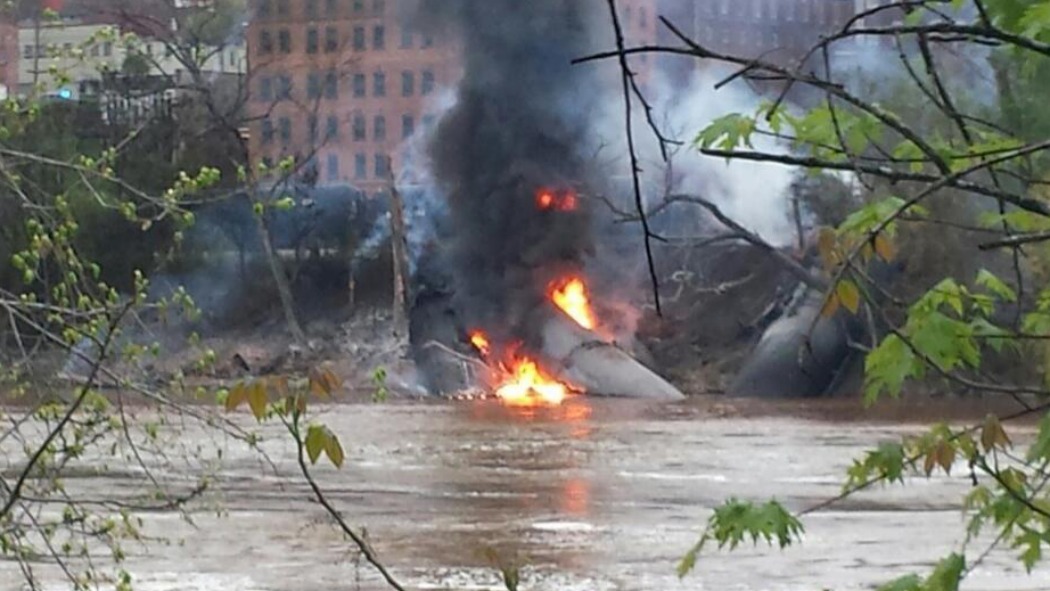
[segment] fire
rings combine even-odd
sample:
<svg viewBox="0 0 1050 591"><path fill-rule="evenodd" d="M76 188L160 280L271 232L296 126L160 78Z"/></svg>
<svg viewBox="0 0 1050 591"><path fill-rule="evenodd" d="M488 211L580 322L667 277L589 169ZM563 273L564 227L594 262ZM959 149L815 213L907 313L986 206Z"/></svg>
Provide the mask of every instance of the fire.
<svg viewBox="0 0 1050 591"><path fill-rule="evenodd" d="M536 192L536 201L537 207L541 210L553 210L563 212L568 212L575 211L578 207L578 199L576 193L572 190L555 191L546 188L542 188Z"/></svg>
<svg viewBox="0 0 1050 591"><path fill-rule="evenodd" d="M509 363L494 364L489 360L492 348L487 335L481 331L473 331L469 336L471 344L478 350L484 360L496 369L500 375L498 383L495 388L496 395L506 404L516 406L560 405L573 390L570 386L555 379L542 369L534 359L512 353L508 355Z"/></svg>
<svg viewBox="0 0 1050 591"><path fill-rule="evenodd" d="M591 306L587 287L583 280L577 277L573 277L552 286L550 297L554 304L581 326L589 330L594 330L597 326L596 316Z"/></svg>
<svg viewBox="0 0 1050 591"><path fill-rule="evenodd" d="M487 357L489 355L491 346L488 339L485 334L479 331L474 331L470 336L471 343L482 355Z"/></svg>
<svg viewBox="0 0 1050 591"><path fill-rule="evenodd" d="M569 394L569 387L545 375L540 369L536 362L526 357L516 361L510 376L496 390L496 394L507 404L518 406L530 406L538 402L550 405L560 405Z"/></svg>

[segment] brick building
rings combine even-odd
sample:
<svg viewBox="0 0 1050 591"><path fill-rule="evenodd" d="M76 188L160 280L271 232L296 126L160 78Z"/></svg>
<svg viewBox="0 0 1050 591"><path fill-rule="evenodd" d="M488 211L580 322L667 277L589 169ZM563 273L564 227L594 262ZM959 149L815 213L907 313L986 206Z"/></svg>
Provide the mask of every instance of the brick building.
<svg viewBox="0 0 1050 591"><path fill-rule="evenodd" d="M462 70L456 39L431 38L403 23L397 0L253 0L253 16L248 30L250 151L253 163L273 164L291 155L308 162L319 184L349 184L371 193L385 188L391 164L402 173L399 149L416 131L431 125L442 106L436 103L438 90L453 87ZM649 42L656 39L655 0L623 0L626 34L631 42Z"/></svg>
<svg viewBox="0 0 1050 591"><path fill-rule="evenodd" d="M254 13L248 32L250 151L253 162L272 164L292 155L309 162L320 184L350 184L371 192L386 186L392 158L398 158L397 148L419 128L432 124L437 90L454 82L460 70L455 46L446 40L433 38L403 24L394 0L254 0Z"/></svg>

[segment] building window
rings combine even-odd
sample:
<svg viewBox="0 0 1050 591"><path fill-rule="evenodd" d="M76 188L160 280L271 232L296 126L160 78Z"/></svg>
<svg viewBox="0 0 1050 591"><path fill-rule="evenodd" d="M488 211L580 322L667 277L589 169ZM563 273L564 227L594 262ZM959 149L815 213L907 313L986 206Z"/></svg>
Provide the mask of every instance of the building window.
<svg viewBox="0 0 1050 591"><path fill-rule="evenodd" d="M365 179L367 176L367 158L365 154L359 153L355 155L355 179Z"/></svg>
<svg viewBox="0 0 1050 591"><path fill-rule="evenodd" d="M273 52L274 46L272 33L268 30L261 30L259 34L259 52L263 54L269 54Z"/></svg>
<svg viewBox="0 0 1050 591"><path fill-rule="evenodd" d="M336 15L337 11L337 0L325 0L325 11L327 16L332 16Z"/></svg>
<svg viewBox="0 0 1050 591"><path fill-rule="evenodd" d="M287 16L289 13L289 0L276 0L277 14L280 16Z"/></svg>
<svg viewBox="0 0 1050 591"><path fill-rule="evenodd" d="M305 15L309 18L316 18L318 14L318 0L305 0L304 9Z"/></svg>
<svg viewBox="0 0 1050 591"><path fill-rule="evenodd" d="M353 13L361 13L364 9L364 0L353 0Z"/></svg>
<svg viewBox="0 0 1050 591"><path fill-rule="evenodd" d="M269 102L273 100L273 88L272 79L269 77L262 77L259 81L259 85L258 100L264 102Z"/></svg>
<svg viewBox="0 0 1050 591"><path fill-rule="evenodd" d="M364 141L366 138L366 123L364 115L354 115L352 126L353 141Z"/></svg>
<svg viewBox="0 0 1050 591"><path fill-rule="evenodd" d="M376 25L373 29L373 48L376 50L381 50L385 49L385 27L382 25Z"/></svg>
<svg viewBox="0 0 1050 591"><path fill-rule="evenodd" d="M308 75L307 94L308 99L316 99L321 97L321 84L320 75L317 73L311 73Z"/></svg>
<svg viewBox="0 0 1050 591"><path fill-rule="evenodd" d="M404 49L408 49L412 47L414 42L414 37L411 29L407 27L402 27L401 32L400 48Z"/></svg>
<svg viewBox="0 0 1050 591"><path fill-rule="evenodd" d="M407 139L414 134L415 125L414 116L406 114L402 116L402 139Z"/></svg>
<svg viewBox="0 0 1050 591"><path fill-rule="evenodd" d="M112 42L107 41L103 45L103 55L106 57L110 57L112 54L113 46Z"/></svg>
<svg viewBox="0 0 1050 591"><path fill-rule="evenodd" d="M313 144L317 142L318 136L318 118L316 114L311 114L308 118L308 135L310 143Z"/></svg>
<svg viewBox="0 0 1050 591"><path fill-rule="evenodd" d="M338 118L333 115L328 115L326 122L326 140L334 140L338 138L339 130Z"/></svg>
<svg viewBox="0 0 1050 591"><path fill-rule="evenodd" d="M385 141L387 136L386 129L386 120L384 116L381 115L374 118L374 141Z"/></svg>
<svg viewBox="0 0 1050 591"><path fill-rule="evenodd" d="M366 94L366 78L365 74L358 73L353 75L353 80L352 84L354 97L364 97Z"/></svg>
<svg viewBox="0 0 1050 591"><path fill-rule="evenodd" d="M425 70L422 74L421 87L421 93L424 95L429 95L434 91L435 83L435 78L433 72L429 70Z"/></svg>
<svg viewBox="0 0 1050 591"><path fill-rule="evenodd" d="M287 143L291 141L291 122L289 118L285 117L281 117L279 120L279 131L280 137L283 142Z"/></svg>
<svg viewBox="0 0 1050 591"><path fill-rule="evenodd" d="M261 125L261 138L263 143L266 144L272 143L274 136L274 126L272 120L268 118L262 120Z"/></svg>
<svg viewBox="0 0 1050 591"><path fill-rule="evenodd" d="M334 70L330 70L325 74L324 87L324 95L326 99L336 99L338 95L338 78L337 74Z"/></svg>
<svg viewBox="0 0 1050 591"><path fill-rule="evenodd" d="M334 153L330 153L327 157L326 168L327 181L335 181L339 180L339 160L338 155Z"/></svg>
<svg viewBox="0 0 1050 591"><path fill-rule="evenodd" d="M373 76L373 96L380 97L386 97L386 80L385 73L381 72L375 72Z"/></svg>
<svg viewBox="0 0 1050 591"><path fill-rule="evenodd" d="M278 42L279 48L282 53L291 53L291 37L290 33L288 29L280 29L278 33Z"/></svg>
<svg viewBox="0 0 1050 591"><path fill-rule="evenodd" d="M291 77L284 75L278 77L277 100L290 100L292 93L292 82Z"/></svg>
<svg viewBox="0 0 1050 591"><path fill-rule="evenodd" d="M35 49L33 45L25 45L23 49L23 57L26 59L32 59L35 53Z"/></svg>
<svg viewBox="0 0 1050 591"><path fill-rule="evenodd" d="M258 0L257 5L257 15L261 17L269 17L272 12L272 0Z"/></svg>
<svg viewBox="0 0 1050 591"><path fill-rule="evenodd" d="M385 10L385 0L373 0L373 11L379 15L383 14Z"/></svg>
<svg viewBox="0 0 1050 591"><path fill-rule="evenodd" d="M306 50L308 54L316 54L319 50L319 33L317 28L311 27L307 29Z"/></svg>
<svg viewBox="0 0 1050 591"><path fill-rule="evenodd" d="M402 96L409 97L414 94L414 73L410 71L403 71L401 77L402 85Z"/></svg>
<svg viewBox="0 0 1050 591"><path fill-rule="evenodd" d="M338 51L339 43L339 35L338 28L329 25L325 30L325 52L330 53Z"/></svg>
<svg viewBox="0 0 1050 591"><path fill-rule="evenodd" d="M378 178L387 178L390 174L390 166L389 157L383 154L375 154L375 176Z"/></svg>
<svg viewBox="0 0 1050 591"><path fill-rule="evenodd" d="M364 27L356 26L353 30L353 49L356 51L362 51L366 49L365 31Z"/></svg>
<svg viewBox="0 0 1050 591"><path fill-rule="evenodd" d="M429 33L425 33L422 40L422 48L431 48L434 44L434 39Z"/></svg>

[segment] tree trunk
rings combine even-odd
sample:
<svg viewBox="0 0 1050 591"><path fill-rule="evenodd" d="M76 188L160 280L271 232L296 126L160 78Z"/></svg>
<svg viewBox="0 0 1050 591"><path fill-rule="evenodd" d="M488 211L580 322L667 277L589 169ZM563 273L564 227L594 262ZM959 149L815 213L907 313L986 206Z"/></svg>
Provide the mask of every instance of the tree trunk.
<svg viewBox="0 0 1050 591"><path fill-rule="evenodd" d="M405 227L403 202L391 171L390 184L391 237L393 260L394 287L393 310L393 316L396 334L407 336L407 299L408 289L407 276L409 268Z"/></svg>
<svg viewBox="0 0 1050 591"><path fill-rule="evenodd" d="M257 225L265 256L277 289L288 329L296 343L301 345L307 340L297 317L294 299L289 282L272 242L270 232L264 215L256 215Z"/></svg>

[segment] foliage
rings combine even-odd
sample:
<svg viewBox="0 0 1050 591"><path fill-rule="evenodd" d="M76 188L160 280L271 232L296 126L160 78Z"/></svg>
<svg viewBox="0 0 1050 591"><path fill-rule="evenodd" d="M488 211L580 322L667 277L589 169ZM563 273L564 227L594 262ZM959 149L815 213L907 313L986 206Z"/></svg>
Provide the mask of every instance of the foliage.
<svg viewBox="0 0 1050 591"><path fill-rule="evenodd" d="M823 174L848 174L865 190L847 202L852 211L834 216L835 226L821 229L817 246L829 286L823 313L845 312L863 317L880 338L865 358L865 402L874 405L883 396L901 397L915 383L1011 398L1019 407L1014 416L991 416L967 429L938 424L921 435L883 443L852 463L846 476L842 499L878 483L898 483L962 469L969 471L975 487L964 501L969 517L965 544L975 544L977 532L991 528L995 542L1015 549L1027 570L1036 567L1050 543L1050 472L1050 403L1050 288L1045 287L1050 267L1050 213L1045 186L1050 121L1044 100L1050 61L1050 0L956 0L948 9L943 2L890 3L879 11L908 13L902 24L848 24L828 44L853 44L873 31L899 48L896 79L881 75L874 85L836 68L786 68L759 58L715 55L699 44L695 53L741 67L741 76L809 89L810 104L803 109L778 99L761 105L754 113L727 113L699 132L693 145L703 153L720 158L775 161ZM684 558L679 572L691 571L705 543L714 540L731 548L744 539L790 544L797 516L782 510L731 500L712 517L700 541ZM906 293L875 273L887 264L923 260L923 247L965 262L939 269L966 269L966 273L926 278L920 291ZM951 554L926 577L911 573L886 584L881 590L955 590L975 566L962 554ZM1032 414L1043 417L1038 436L1026 452L1015 448L1006 420ZM994 73L996 89L978 97L960 65L965 59L982 64ZM779 140L781 152L756 151L755 135ZM1001 370L1001 366L1026 367L1039 360L1040 376ZM932 42L943 35L954 36L949 46ZM964 240L944 239L957 229ZM813 50L814 61L823 52L823 42Z"/></svg>

